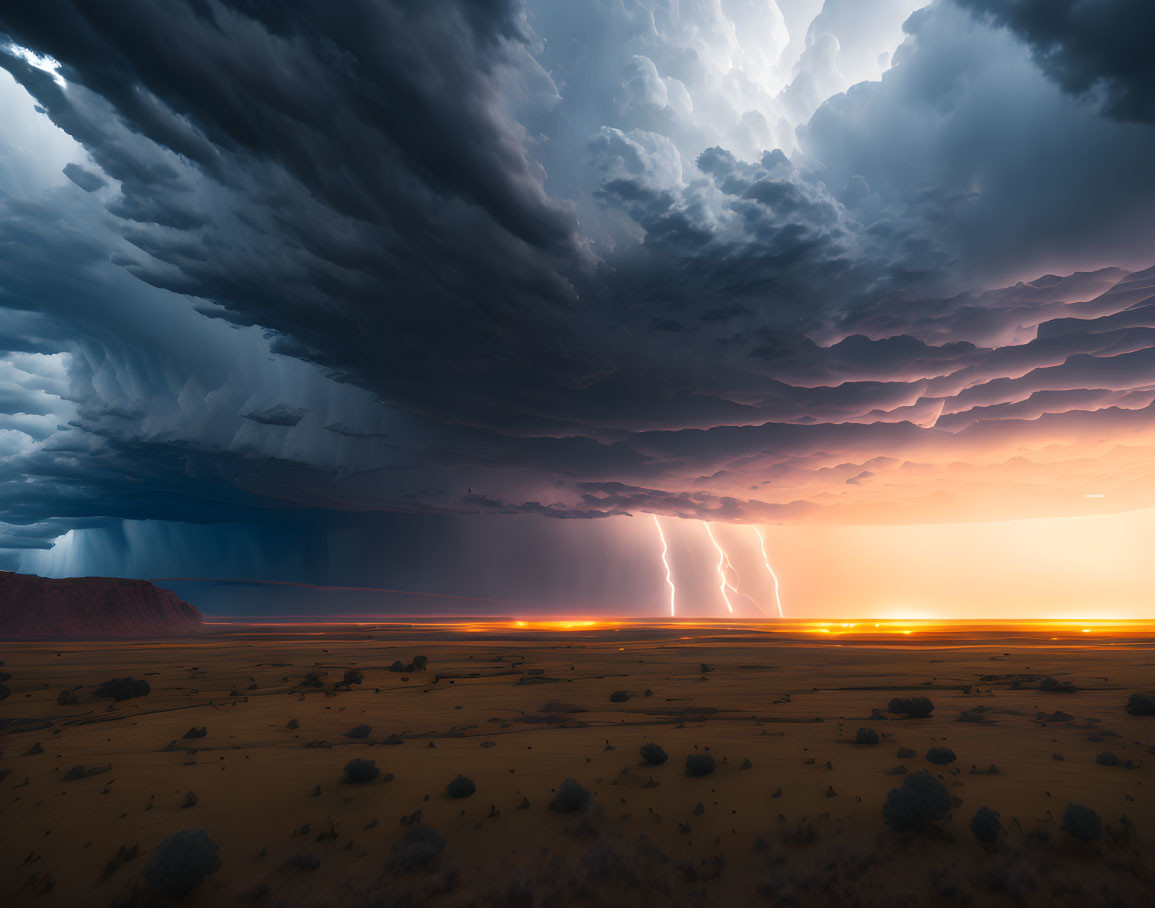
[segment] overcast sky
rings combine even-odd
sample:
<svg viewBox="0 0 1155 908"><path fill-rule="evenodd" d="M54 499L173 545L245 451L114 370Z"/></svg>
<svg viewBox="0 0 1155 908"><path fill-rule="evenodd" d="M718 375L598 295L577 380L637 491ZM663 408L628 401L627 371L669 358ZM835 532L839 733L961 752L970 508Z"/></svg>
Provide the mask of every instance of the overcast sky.
<svg viewBox="0 0 1155 908"><path fill-rule="evenodd" d="M494 600L277 592L252 586L183 583L178 590L207 611L348 610L668 612L660 526L684 614L776 614L780 598L794 614L1006 614L1077 614L1149 614L1155 466L1155 10L1146 0L807 0L246 2L9 3L0 19L0 568L45 573L282 580L432 592Z"/></svg>

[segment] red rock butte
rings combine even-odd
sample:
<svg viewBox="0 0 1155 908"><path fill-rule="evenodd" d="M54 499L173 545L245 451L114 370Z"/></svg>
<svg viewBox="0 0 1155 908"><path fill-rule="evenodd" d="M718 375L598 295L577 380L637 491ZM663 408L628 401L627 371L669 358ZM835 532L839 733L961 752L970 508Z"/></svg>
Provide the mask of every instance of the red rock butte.
<svg viewBox="0 0 1155 908"><path fill-rule="evenodd" d="M194 634L203 630L202 615L196 608L180 599L173 593L144 580L95 577L52 579L10 572L0 572L0 635L19 636L162 636Z"/></svg>

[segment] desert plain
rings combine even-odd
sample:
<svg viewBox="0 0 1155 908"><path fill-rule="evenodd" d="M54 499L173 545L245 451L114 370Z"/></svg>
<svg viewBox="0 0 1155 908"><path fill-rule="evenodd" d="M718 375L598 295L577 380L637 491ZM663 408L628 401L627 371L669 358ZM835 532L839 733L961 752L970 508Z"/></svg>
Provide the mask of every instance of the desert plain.
<svg viewBox="0 0 1155 908"><path fill-rule="evenodd" d="M1142 905L1155 903L1155 717L1127 711L1131 696L1155 689L1155 627L1140 625L1057 623L970 626L860 623L527 622L470 620L336 625L215 624L198 636L161 640L0 640L7 697L0 702L0 904L57 906L178 905L358 906L747 905ZM190 886L172 888L147 868L163 838L182 830L205 831L220 865ZM889 794L925 770L950 795L949 808L903 823L883 811ZM95 694L115 677L147 682L148 693L119 699ZM1085 835L1066 816L1071 803L1094 811L1102 828ZM930 715L904 715L891 701L931 700ZM999 814L986 822L983 842L971 826L981 807ZM345 770L355 759L374 763L360 777Z"/></svg>

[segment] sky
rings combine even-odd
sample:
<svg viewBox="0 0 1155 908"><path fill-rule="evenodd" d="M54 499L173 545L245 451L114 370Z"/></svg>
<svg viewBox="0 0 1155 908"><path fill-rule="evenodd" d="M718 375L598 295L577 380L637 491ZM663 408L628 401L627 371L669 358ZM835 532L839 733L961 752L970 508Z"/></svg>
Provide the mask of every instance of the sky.
<svg viewBox="0 0 1155 908"><path fill-rule="evenodd" d="M584 614L776 617L1150 617L1155 519L1155 200L1155 8L1145 0L589 0L277 2L135 0L104 4L60 2L0 9L0 570L156 578L211 614Z"/></svg>

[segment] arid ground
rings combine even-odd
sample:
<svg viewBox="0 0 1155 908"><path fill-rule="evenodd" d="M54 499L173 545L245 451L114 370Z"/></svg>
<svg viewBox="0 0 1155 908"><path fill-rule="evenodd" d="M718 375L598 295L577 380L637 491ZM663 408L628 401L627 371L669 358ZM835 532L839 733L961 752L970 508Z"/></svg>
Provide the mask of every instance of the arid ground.
<svg viewBox="0 0 1155 908"><path fill-rule="evenodd" d="M0 707L0 904L60 906L151 904L309 906L352 905L1152 905L1155 854L1155 716L1129 714L1129 697L1155 688L1155 628L1071 625L967 627L791 625L773 630L729 624L522 625L474 621L458 624L311 626L219 625L203 636L166 641L0 641L9 694ZM161 840L179 830L203 830L218 847L219 868L190 889L146 870ZM949 816L942 811L883 814L888 793L923 769L949 792ZM101 683L124 676L148 682L149 694L121 699L93 696ZM978 841L970 822L982 806L1000 814L991 844ZM904 717L890 700L920 697L934 702L929 717ZM355 759L373 761L377 776L361 783L345 780L345 767ZM1070 803L1092 809L1102 821L1099 836L1076 816L1063 824ZM687 756L712 755L715 771L692 776ZM446 788L461 774L474 782L474 793L454 799ZM669 760L647 765L639 752L644 744L657 743ZM952 762L929 762L931 747L953 751Z"/></svg>

